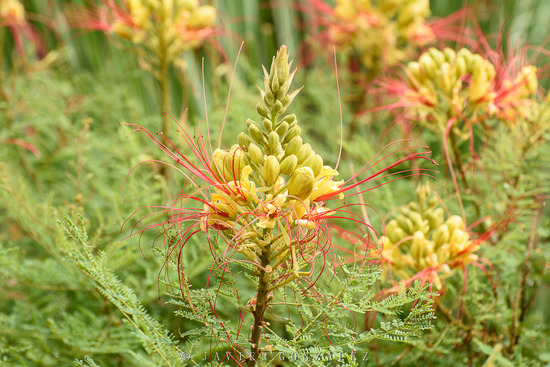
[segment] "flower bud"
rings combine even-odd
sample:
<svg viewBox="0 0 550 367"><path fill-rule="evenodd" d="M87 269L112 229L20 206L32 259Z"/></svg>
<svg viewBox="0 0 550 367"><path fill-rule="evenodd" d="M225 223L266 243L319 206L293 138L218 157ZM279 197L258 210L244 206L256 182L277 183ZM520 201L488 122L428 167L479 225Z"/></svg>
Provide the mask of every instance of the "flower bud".
<svg viewBox="0 0 550 367"><path fill-rule="evenodd" d="M303 162L311 155L312 151L311 146L307 143L303 145L302 146L297 154L296 154L298 159L298 163L302 163Z"/></svg>
<svg viewBox="0 0 550 367"><path fill-rule="evenodd" d="M269 118L269 114L268 111L264 105L260 103L258 103L257 106L257 111L260 116L267 118Z"/></svg>
<svg viewBox="0 0 550 367"><path fill-rule="evenodd" d="M249 132L251 137L258 143L262 143L264 139L264 137L263 133L259 127L254 124L251 124L249 127Z"/></svg>
<svg viewBox="0 0 550 367"><path fill-rule="evenodd" d="M397 216L396 220L399 225L399 227L403 229L406 233L411 234L413 233L413 229L414 227L412 221L408 218L401 214Z"/></svg>
<svg viewBox="0 0 550 367"><path fill-rule="evenodd" d="M443 52L445 59L446 62L452 65L453 64L455 63L456 59L456 54L454 50L448 47L444 49Z"/></svg>
<svg viewBox="0 0 550 367"><path fill-rule="evenodd" d="M418 262L422 258L426 257L428 251L426 240L423 233L419 231L418 231L414 233L412 241L411 250L411 254L414 259Z"/></svg>
<svg viewBox="0 0 550 367"><path fill-rule="evenodd" d="M290 129L284 137L283 142L282 140L283 145L284 143L288 143L290 140L296 136L299 136L301 133L301 128L298 126L294 126L294 127Z"/></svg>
<svg viewBox="0 0 550 367"><path fill-rule="evenodd" d="M284 121L279 124L280 125L276 128L276 132L277 132L279 136L284 136L289 129L289 124L286 122Z"/></svg>
<svg viewBox="0 0 550 367"><path fill-rule="evenodd" d="M257 165L259 165L263 164L264 160L264 156L261 149L260 149L256 144L253 143L249 144L248 151L251 161Z"/></svg>
<svg viewBox="0 0 550 367"><path fill-rule="evenodd" d="M243 132L239 133L239 134L237 139L239 146L246 148L252 143L252 139L245 133Z"/></svg>
<svg viewBox="0 0 550 367"><path fill-rule="evenodd" d="M295 136L294 138L290 140L290 141L285 148L285 154L288 155L293 154L297 154L300 149L302 145L302 138L299 136Z"/></svg>
<svg viewBox="0 0 550 367"><path fill-rule="evenodd" d="M447 225L443 224L443 225L439 226L434 234L433 238L436 248L438 248L445 244L449 242L450 234L449 229Z"/></svg>
<svg viewBox="0 0 550 367"><path fill-rule="evenodd" d="M294 170L290 179L288 183L288 195L295 197L301 200L307 199L312 192L314 188L315 182L315 177L311 168L309 167L302 167Z"/></svg>
<svg viewBox="0 0 550 367"><path fill-rule="evenodd" d="M391 242L395 244L399 242L407 236L405 232L404 232L402 228L400 228L396 220L391 220L386 227L385 231L385 235L391 240Z"/></svg>
<svg viewBox="0 0 550 367"><path fill-rule="evenodd" d="M262 118L263 125L266 130L266 131L271 132L273 129L273 124L271 120L266 118L264 118L263 120Z"/></svg>
<svg viewBox="0 0 550 367"><path fill-rule="evenodd" d="M225 159L228 154L228 153L220 149L216 149L213 154L213 156L211 162L211 167L212 171L216 177L221 181L224 177L224 169L225 165L224 163Z"/></svg>
<svg viewBox="0 0 550 367"><path fill-rule="evenodd" d="M410 62L407 66L407 68L409 72L411 77L417 80L421 79L421 74L420 65L417 63L419 62L412 61L414 62Z"/></svg>
<svg viewBox="0 0 550 367"><path fill-rule="evenodd" d="M428 52L432 59L436 67L438 67L442 65L445 61L445 58L443 53L439 50L433 47L431 47L428 51Z"/></svg>
<svg viewBox="0 0 550 367"><path fill-rule="evenodd" d="M281 101L277 100L276 100L273 105L272 112L275 114L279 114L283 109L283 103Z"/></svg>
<svg viewBox="0 0 550 367"><path fill-rule="evenodd" d="M317 177L321 171L323 167L323 161L322 157L318 154L315 154L306 159L302 164L303 166L307 166L311 168L313 172L315 177Z"/></svg>
<svg viewBox="0 0 550 367"><path fill-rule="evenodd" d="M265 94L264 99L265 106L272 107L276 101L276 98L274 94L269 91L268 90Z"/></svg>
<svg viewBox="0 0 550 367"><path fill-rule="evenodd" d="M271 131L268 138L268 145L271 150L271 151L275 151L277 148L279 144L279 136L275 131Z"/></svg>
<svg viewBox="0 0 550 367"><path fill-rule="evenodd" d="M294 114L289 114L284 117L282 121L285 122L286 122L290 125L292 125L291 127L295 126L293 125L297 120L296 115Z"/></svg>
<svg viewBox="0 0 550 367"><path fill-rule="evenodd" d="M271 84L270 86L272 93L276 94L279 90L280 86L279 79L277 78L272 78L271 80Z"/></svg>
<svg viewBox="0 0 550 367"><path fill-rule="evenodd" d="M280 168L280 172L283 174L287 175L291 175L292 173L295 169L298 163L298 159L297 159L296 155L292 154L288 156L281 162Z"/></svg>
<svg viewBox="0 0 550 367"><path fill-rule="evenodd" d="M187 19L186 26L189 28L193 29L211 27L215 24L216 18L216 10L213 6L205 5L204 6L200 6L194 9L191 16Z"/></svg>
<svg viewBox="0 0 550 367"><path fill-rule="evenodd" d="M279 176L280 171L280 167L279 162L275 156L271 155L265 159L264 165L262 169L262 174L266 180L269 185L273 185L277 180Z"/></svg>
<svg viewBox="0 0 550 367"><path fill-rule="evenodd" d="M419 61L423 75L433 78L435 75L436 70L436 66L432 58L428 53L425 53L420 56Z"/></svg>
<svg viewBox="0 0 550 367"><path fill-rule="evenodd" d="M454 215L447 219L447 220L445 224L448 226L450 234L451 233L455 230L453 229L464 229L464 223L461 217L456 215Z"/></svg>

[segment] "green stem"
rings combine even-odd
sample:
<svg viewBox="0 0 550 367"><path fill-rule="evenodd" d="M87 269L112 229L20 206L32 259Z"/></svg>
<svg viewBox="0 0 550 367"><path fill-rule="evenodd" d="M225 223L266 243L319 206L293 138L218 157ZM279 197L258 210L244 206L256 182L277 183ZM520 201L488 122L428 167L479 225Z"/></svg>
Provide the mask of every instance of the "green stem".
<svg viewBox="0 0 550 367"><path fill-rule="evenodd" d="M254 316L254 322L250 341L251 345L250 352L251 350L251 355L246 366L251 367L256 366L256 360L260 352L260 339L263 328L263 319L264 313L267 307L268 299L268 289L270 281L270 274L263 269L259 269L256 302L253 314ZM264 268L268 266L271 249L271 243L270 245L263 247L260 258L262 267Z"/></svg>

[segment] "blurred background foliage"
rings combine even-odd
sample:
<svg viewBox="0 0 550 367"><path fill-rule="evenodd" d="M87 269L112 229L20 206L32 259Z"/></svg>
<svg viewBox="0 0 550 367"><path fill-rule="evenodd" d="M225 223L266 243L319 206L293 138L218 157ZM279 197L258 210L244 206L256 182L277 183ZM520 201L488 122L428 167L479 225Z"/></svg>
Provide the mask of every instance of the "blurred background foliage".
<svg viewBox="0 0 550 367"><path fill-rule="evenodd" d="M156 132L161 128L160 88L138 59L103 33L72 29L65 14L69 6L92 3L84 0L23 0L28 20L37 40L23 39L24 53L19 53L8 26L0 28L0 366L53 366L78 365L123 366L187 365L170 348L161 353L153 346L170 345L169 336L184 344L179 335L195 324L173 317L177 307L166 301L161 239L152 250L157 233L148 230L141 238L128 236L137 219L125 220L140 207L165 204L181 187L183 178L176 173L164 175L158 164L139 162L164 158L156 147L118 122L138 123ZM549 209L538 205L545 202L550 174L548 131L544 132L544 142L519 149L518 143L529 138L498 125L487 143L480 131L475 140L484 172L473 167L468 178L477 182L476 190L462 191L468 224L489 216L486 227L508 218L514 220L491 233L479 252L492 263L491 280L475 266L451 279L440 301L434 330L408 344L374 343L363 347L371 353L368 365L407 365L536 366L549 365L549 250L550 226ZM181 121L187 108L186 120L194 127L205 118L205 104L212 131L220 131L231 81L233 86L221 145L231 146L248 117L254 118L261 75L260 64L267 65L281 44L286 44L299 69L295 84L305 86L293 108L313 148L334 166L340 148L338 99L331 45L316 43L312 0L202 1L217 8L216 36L204 46L182 54L183 62L170 68L171 102L168 113ZM525 44L538 63L540 94L548 90L548 43L550 1L481 0L473 1L437 0L430 3L433 18L445 17L466 7L494 48L499 37L504 38L505 53ZM344 130L342 176L346 178L390 142L403 137L388 111L357 114L357 97L366 86L355 83L358 71L337 48ZM372 212L370 218L376 229L399 207L413 200L419 177L411 177L369 192L364 197L381 215ZM208 248L192 242L185 248L191 284L198 288L206 281L209 258ZM444 163L432 186L452 214L461 210ZM436 162L445 162L440 138L428 130L413 133L414 144L429 144ZM66 214L75 219L80 212L89 236L84 240L58 223ZM355 134L345 134L351 121L355 121ZM166 133L178 143L175 126ZM232 71L242 42L243 47L232 79ZM372 97L363 108L372 107L378 97ZM120 304L130 304L128 313L121 312ZM459 304L465 305L463 315L456 315ZM461 145L462 154L468 155L468 145Z"/></svg>

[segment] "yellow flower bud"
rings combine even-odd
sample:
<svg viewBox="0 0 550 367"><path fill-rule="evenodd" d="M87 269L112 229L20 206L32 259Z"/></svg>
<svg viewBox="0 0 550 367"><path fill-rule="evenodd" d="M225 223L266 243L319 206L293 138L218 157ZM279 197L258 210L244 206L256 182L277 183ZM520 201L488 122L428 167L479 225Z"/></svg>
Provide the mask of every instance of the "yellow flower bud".
<svg viewBox="0 0 550 367"><path fill-rule="evenodd" d="M248 152L251 160L257 165L259 165L263 164L264 160L264 154L263 154L261 149L255 144L254 143L250 143L248 148Z"/></svg>
<svg viewBox="0 0 550 367"><path fill-rule="evenodd" d="M298 126L293 126L286 134L282 142L283 144L286 143L290 142L291 139L301 134L301 128Z"/></svg>
<svg viewBox="0 0 550 367"><path fill-rule="evenodd" d="M276 129L276 133L277 132L279 136L284 136L287 132L289 129L289 125L286 121L282 121Z"/></svg>
<svg viewBox="0 0 550 367"><path fill-rule="evenodd" d="M290 140L290 141L285 148L285 154L289 155L292 154L297 154L299 151L302 145L302 138L299 136L295 136L294 138Z"/></svg>
<svg viewBox="0 0 550 367"><path fill-rule="evenodd" d="M433 47L431 47L428 51L428 52L432 59L436 67L437 68L442 65L445 61L445 57L443 53L439 50Z"/></svg>
<svg viewBox="0 0 550 367"><path fill-rule="evenodd" d="M433 238L436 248L438 248L445 244L449 242L450 234L448 226L444 224L442 224L442 225L438 227L434 234Z"/></svg>
<svg viewBox="0 0 550 367"><path fill-rule="evenodd" d="M224 173L225 167L225 159L228 154L228 153L220 149L216 149L213 154L213 158L211 161L211 168L216 177L220 180L224 179L225 177Z"/></svg>
<svg viewBox="0 0 550 367"><path fill-rule="evenodd" d="M215 23L217 15L214 7L207 5L203 5L205 6L200 6L194 9L191 16L188 20L186 24L187 28L194 29L212 27Z"/></svg>
<svg viewBox="0 0 550 367"><path fill-rule="evenodd" d="M283 174L287 175L291 175L292 173L295 169L298 163L298 159L297 159L296 155L292 154L288 156L281 162L280 168L280 172Z"/></svg>
<svg viewBox="0 0 550 367"><path fill-rule="evenodd" d="M298 163L302 163L303 162L312 154L312 150L310 145L308 144L310 143L305 143L307 144L302 145L300 149L296 155L298 159Z"/></svg>
<svg viewBox="0 0 550 367"><path fill-rule="evenodd" d="M275 156L271 155L265 159L264 165L262 169L262 174L266 180L269 185L273 185L279 177L280 169L279 162Z"/></svg>
<svg viewBox="0 0 550 367"><path fill-rule="evenodd" d="M291 177L288 183L288 195L303 200L307 199L312 192L314 188L315 182L315 177L311 168L309 167L302 167L297 169L293 172Z"/></svg>
<svg viewBox="0 0 550 367"><path fill-rule="evenodd" d="M307 166L311 168L313 173L315 177L317 177L321 171L323 167L323 161L322 157L318 154L315 154L306 159L302 164L303 166Z"/></svg>
<svg viewBox="0 0 550 367"><path fill-rule="evenodd" d="M275 151L279 144L279 136L275 131L271 131L268 138L268 144L269 148L273 151Z"/></svg>

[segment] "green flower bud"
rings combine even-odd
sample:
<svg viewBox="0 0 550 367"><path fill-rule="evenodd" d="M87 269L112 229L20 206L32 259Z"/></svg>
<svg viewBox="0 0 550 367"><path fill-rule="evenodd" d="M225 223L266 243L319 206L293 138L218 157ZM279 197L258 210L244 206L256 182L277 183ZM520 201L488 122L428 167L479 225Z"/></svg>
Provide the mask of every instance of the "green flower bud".
<svg viewBox="0 0 550 367"><path fill-rule="evenodd" d="M279 90L280 86L279 79L277 78L272 78L271 83L271 90L275 95Z"/></svg>
<svg viewBox="0 0 550 367"><path fill-rule="evenodd" d="M274 94L268 91L265 95L264 100L265 105L268 106L273 107L276 101L276 98Z"/></svg>
<svg viewBox="0 0 550 367"><path fill-rule="evenodd" d="M246 148L252 143L252 140L246 133L242 132L238 134L238 142L239 146Z"/></svg>
<svg viewBox="0 0 550 367"><path fill-rule="evenodd" d="M269 185L273 185L275 183L279 176L280 171L280 167L279 162L275 156L271 155L265 159L264 165L262 169L262 174Z"/></svg>
<svg viewBox="0 0 550 367"><path fill-rule="evenodd" d="M289 114L284 117L282 121L285 122L286 122L290 125L297 121L296 115L294 114Z"/></svg>
<svg viewBox="0 0 550 367"><path fill-rule="evenodd" d="M288 60L288 53L285 45L283 45L278 51L274 61L275 69L273 75L273 77L277 76L279 84L283 84L287 80L289 73L289 68L290 66Z"/></svg>
<svg viewBox="0 0 550 367"><path fill-rule="evenodd" d="M248 148L248 152L251 160L257 165L259 165L263 164L264 160L264 156L261 149L255 144L251 143Z"/></svg>
<svg viewBox="0 0 550 367"><path fill-rule="evenodd" d="M315 182L315 177L311 168L309 167L302 167L294 170L290 179L288 183L288 193L292 198L296 197L301 200L307 199L312 192L314 188Z"/></svg>
<svg viewBox="0 0 550 367"><path fill-rule="evenodd" d="M399 227L403 229L406 233L411 234L415 231L413 231L414 227L412 221L408 218L401 214L397 216L396 220L399 225Z"/></svg>
<svg viewBox="0 0 550 367"><path fill-rule="evenodd" d="M269 114L268 111L264 105L260 103L258 103L257 106L257 111L260 116L267 118L269 118Z"/></svg>
<svg viewBox="0 0 550 367"><path fill-rule="evenodd" d="M425 213L425 218L428 220L430 228L435 229L439 228L442 224L444 220L444 212L443 208L438 208L434 209L431 209Z"/></svg>
<svg viewBox="0 0 550 367"><path fill-rule="evenodd" d="M275 114L279 114L283 109L283 103L281 101L277 100L276 100L274 104L273 103L272 112Z"/></svg>
<svg viewBox="0 0 550 367"><path fill-rule="evenodd" d="M287 132L289 129L289 124L286 122L284 121L279 124L280 125L276 128L276 132L277 132L279 136L284 136Z"/></svg>
<svg viewBox="0 0 550 367"><path fill-rule="evenodd" d="M288 156L281 162L280 168L280 172L283 174L287 175L291 175L297 166L298 162L296 155L292 154Z"/></svg>
<svg viewBox="0 0 550 367"><path fill-rule="evenodd" d="M276 131L271 131L268 138L268 145L271 150L271 151L275 151L277 148L279 144L279 136Z"/></svg>
<svg viewBox="0 0 550 367"><path fill-rule="evenodd" d="M266 118L262 119L264 127L267 130L265 131L271 132L273 129L273 124L271 120Z"/></svg>
<svg viewBox="0 0 550 367"><path fill-rule="evenodd" d="M285 153L286 155L295 154L299 151L302 145L302 138L299 136L295 136L294 138L290 140L290 141L285 148Z"/></svg>
<svg viewBox="0 0 550 367"><path fill-rule="evenodd" d="M251 137L258 143L262 143L264 139L264 137L263 133L259 127L254 124L251 124L249 127L249 132Z"/></svg>
<svg viewBox="0 0 550 367"><path fill-rule="evenodd" d="M391 220L388 224L385 229L385 235L390 239L392 243L396 244L402 240L407 236L403 230L399 226L396 220Z"/></svg>
<svg viewBox="0 0 550 367"><path fill-rule="evenodd" d="M294 126L294 127L290 129L284 137L282 143L287 143L293 138L297 136L301 135L301 128L298 126Z"/></svg>

